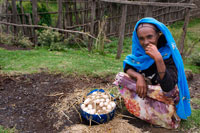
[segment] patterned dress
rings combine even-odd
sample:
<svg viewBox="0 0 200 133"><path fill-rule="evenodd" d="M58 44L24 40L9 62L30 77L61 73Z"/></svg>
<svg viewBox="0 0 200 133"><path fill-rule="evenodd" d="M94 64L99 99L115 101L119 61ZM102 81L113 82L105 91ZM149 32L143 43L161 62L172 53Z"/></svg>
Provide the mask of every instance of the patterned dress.
<svg viewBox="0 0 200 133"><path fill-rule="evenodd" d="M162 127L170 129L174 129L178 127L180 123L180 118L177 116L176 111L175 105L178 103L179 99L179 91L177 86L175 86L175 88L168 92L164 92L159 85L148 85L148 88L147 95L144 99L139 97L136 93L136 82L132 79L126 74L122 72L121 72L116 75L116 78L114 84L118 86L119 86L119 92L120 92L123 99L124 99L125 105L128 111L135 116L150 123L161 126Z"/></svg>

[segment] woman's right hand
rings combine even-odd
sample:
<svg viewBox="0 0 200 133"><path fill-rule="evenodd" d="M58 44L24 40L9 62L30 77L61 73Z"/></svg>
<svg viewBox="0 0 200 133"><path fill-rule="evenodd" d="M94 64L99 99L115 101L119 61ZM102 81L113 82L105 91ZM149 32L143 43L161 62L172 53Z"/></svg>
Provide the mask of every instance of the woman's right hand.
<svg viewBox="0 0 200 133"><path fill-rule="evenodd" d="M135 70L129 69L128 68L127 73L128 75L134 79L136 79L136 93L137 93L139 97L144 98L146 96L147 92L147 85L143 75L140 74L140 73L133 71Z"/></svg>
<svg viewBox="0 0 200 133"><path fill-rule="evenodd" d="M144 75L140 75L137 77L136 86L136 93L137 93L139 97L143 98L146 97L147 93L147 85L145 80L143 76Z"/></svg>

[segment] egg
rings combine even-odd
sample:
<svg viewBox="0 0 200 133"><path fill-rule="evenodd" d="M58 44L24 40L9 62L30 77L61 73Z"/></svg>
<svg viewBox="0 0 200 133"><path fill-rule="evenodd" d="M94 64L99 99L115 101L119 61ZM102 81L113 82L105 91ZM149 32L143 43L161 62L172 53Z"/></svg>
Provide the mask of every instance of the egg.
<svg viewBox="0 0 200 133"><path fill-rule="evenodd" d="M104 103L102 102L98 105L101 107L103 107Z"/></svg>
<svg viewBox="0 0 200 133"><path fill-rule="evenodd" d="M88 108L83 108L83 111L88 112Z"/></svg>
<svg viewBox="0 0 200 133"><path fill-rule="evenodd" d="M107 99L108 97L108 95L103 95L103 98Z"/></svg>
<svg viewBox="0 0 200 133"><path fill-rule="evenodd" d="M88 109L92 109L93 108L91 104L89 104L88 107Z"/></svg>
<svg viewBox="0 0 200 133"><path fill-rule="evenodd" d="M100 100L98 99L95 100L96 103L100 103Z"/></svg>
<svg viewBox="0 0 200 133"><path fill-rule="evenodd" d="M84 105L85 103L87 105L90 101L92 99L88 98L84 101Z"/></svg>
<svg viewBox="0 0 200 133"><path fill-rule="evenodd" d="M113 102L110 103L113 108L117 107L116 106L115 102L111 101Z"/></svg>
<svg viewBox="0 0 200 133"><path fill-rule="evenodd" d="M107 113L111 112L111 110L107 109L106 111Z"/></svg>
<svg viewBox="0 0 200 133"><path fill-rule="evenodd" d="M85 104L81 104L81 108L84 109L85 108Z"/></svg>
<svg viewBox="0 0 200 133"><path fill-rule="evenodd" d="M109 100L107 97L106 102L110 102L110 98Z"/></svg>
<svg viewBox="0 0 200 133"><path fill-rule="evenodd" d="M112 107L109 103L109 105L107 105L107 109L110 110L112 109Z"/></svg>
<svg viewBox="0 0 200 133"><path fill-rule="evenodd" d="M101 108L104 110L106 110L106 107Z"/></svg>
<svg viewBox="0 0 200 133"><path fill-rule="evenodd" d="M105 102L104 105L107 106L108 104L108 102Z"/></svg>
<svg viewBox="0 0 200 133"><path fill-rule="evenodd" d="M105 99L100 99L101 102L105 101Z"/></svg>
<svg viewBox="0 0 200 133"><path fill-rule="evenodd" d="M91 111L90 109L90 114L95 114L96 112L93 108Z"/></svg>
<svg viewBox="0 0 200 133"><path fill-rule="evenodd" d="M95 95L98 93L96 92L91 93L94 95Z"/></svg>

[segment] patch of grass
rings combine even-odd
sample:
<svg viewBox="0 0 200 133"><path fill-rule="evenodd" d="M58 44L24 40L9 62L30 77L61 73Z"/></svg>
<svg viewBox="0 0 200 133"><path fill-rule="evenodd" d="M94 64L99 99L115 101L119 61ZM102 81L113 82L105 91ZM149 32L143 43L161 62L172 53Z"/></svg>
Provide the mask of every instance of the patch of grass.
<svg viewBox="0 0 200 133"><path fill-rule="evenodd" d="M5 128L0 125L0 133L16 133L18 131L14 128L10 129L9 128Z"/></svg>
<svg viewBox="0 0 200 133"><path fill-rule="evenodd" d="M195 129L200 130L200 116L199 118L200 114L200 109L192 109L192 113L190 117L189 116L188 120L182 120L181 123L181 129L184 130ZM199 105L200 105L200 99L194 98L193 99L192 97L191 102L196 104Z"/></svg>
<svg viewBox="0 0 200 133"><path fill-rule="evenodd" d="M108 56L104 56L94 53L92 54L85 51L69 49L65 52L47 51L49 50L43 49L34 50L26 51L10 51L2 49L0 49L0 60L1 72L6 73L32 73L40 71L42 69L46 69L51 72L61 72L69 74L92 75L98 75L113 74L122 71L122 60L124 59L119 60L115 60L115 58Z"/></svg>
<svg viewBox="0 0 200 133"><path fill-rule="evenodd" d="M200 66L196 66L191 64L185 64L184 67L186 69L192 70L192 73L200 73Z"/></svg>
<svg viewBox="0 0 200 133"><path fill-rule="evenodd" d="M193 109L192 110L192 115L187 119L189 120L182 120L181 123L181 129L184 130L188 130L194 128L200 129L200 116L199 118L200 114L200 109L195 109L197 110Z"/></svg>

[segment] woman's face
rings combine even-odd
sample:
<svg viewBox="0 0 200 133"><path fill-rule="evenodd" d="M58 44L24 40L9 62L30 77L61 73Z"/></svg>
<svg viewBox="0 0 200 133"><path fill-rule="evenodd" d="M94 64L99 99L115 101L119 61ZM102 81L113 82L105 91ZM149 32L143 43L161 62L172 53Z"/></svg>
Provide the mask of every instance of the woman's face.
<svg viewBox="0 0 200 133"><path fill-rule="evenodd" d="M140 43L144 49L150 44L154 44L153 45L157 46L157 44L159 37L159 33L154 30L156 29L154 25L145 23L146 24L142 24L138 26L137 31L137 35Z"/></svg>

